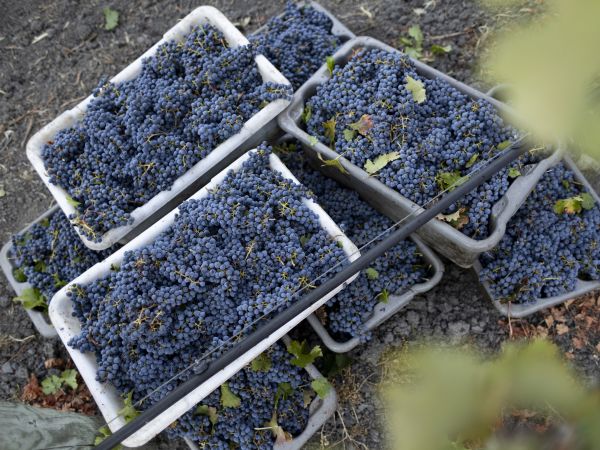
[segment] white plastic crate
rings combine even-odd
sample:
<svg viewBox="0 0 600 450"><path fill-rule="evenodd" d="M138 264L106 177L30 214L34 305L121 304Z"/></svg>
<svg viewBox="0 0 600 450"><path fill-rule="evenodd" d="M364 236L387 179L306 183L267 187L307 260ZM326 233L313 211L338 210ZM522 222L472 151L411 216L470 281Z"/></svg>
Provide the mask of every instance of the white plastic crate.
<svg viewBox="0 0 600 450"><path fill-rule="evenodd" d="M173 224L178 209L170 213L108 258L94 266L59 291L51 300L49 310L50 318L87 386L92 394L104 418L113 432L125 425L125 421L118 413L124 406L123 400L111 384L96 381L97 364L95 355L91 353L83 353L67 345L68 341L81 331L80 321L72 315L73 307L67 292L73 284L86 285L108 274L112 265L120 265L125 253L152 243L158 236ZM213 391L270 346L341 290L357 276L353 276L340 286L282 327L251 350L245 353L231 364L208 380L125 440L122 444L128 447L135 447L143 445ZM305 205L319 217L320 224L327 233L341 243L349 261L355 261L359 256L359 250L343 233L321 207L312 200L304 199ZM190 198L197 199L206 197L212 189L221 184L230 170L239 170L250 154L246 154L217 175L211 182ZM270 167L298 185L299 182L275 155L270 155Z"/></svg>
<svg viewBox="0 0 600 450"><path fill-rule="evenodd" d="M174 182L170 190L160 192L145 204L135 209L130 213L134 223L109 230L101 236L101 242L95 242L87 237L76 227L77 232L86 246L94 250L103 250L124 239L128 240L179 204L181 200L195 192L213 176L236 159L246 150L255 146L264 139L259 135L264 127L288 106L289 100L279 99L269 103L246 122L240 131L217 146L205 157ZM196 26L208 23L212 25L223 33L229 45L233 47L243 46L249 43L242 33L215 7L203 6L194 10L167 32L162 39L113 78L111 82L116 83L134 79L141 72L142 60L154 55L159 46L169 41L182 39ZM72 126L82 119L93 96L89 96L75 107L61 114L35 134L27 144L27 155L33 166L48 188L67 217L78 212L67 200L67 192L59 186L50 183L42 158L42 149L59 131ZM262 55L257 55L255 61L264 82L271 82L289 85L288 80Z"/></svg>

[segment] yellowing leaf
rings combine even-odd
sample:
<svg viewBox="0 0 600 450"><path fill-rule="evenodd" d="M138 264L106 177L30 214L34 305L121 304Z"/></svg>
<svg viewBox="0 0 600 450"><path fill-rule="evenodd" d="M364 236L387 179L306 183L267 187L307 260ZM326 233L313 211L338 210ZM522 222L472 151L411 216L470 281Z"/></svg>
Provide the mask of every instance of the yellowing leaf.
<svg viewBox="0 0 600 450"><path fill-rule="evenodd" d="M311 382L311 386L320 398L324 399L329 393L332 387L328 380L324 376L316 379Z"/></svg>
<svg viewBox="0 0 600 450"><path fill-rule="evenodd" d="M295 357L290 360L291 364L299 367L304 368L308 365L313 363L317 358L323 356L320 346L314 346L311 350L306 341L301 342L294 340L290 342L287 348L288 352Z"/></svg>
<svg viewBox="0 0 600 450"><path fill-rule="evenodd" d="M383 168L389 163L400 158L399 152L390 152L390 153L378 156L374 161L368 160L365 164L364 168L366 172L370 175L372 175L376 173Z"/></svg>
<svg viewBox="0 0 600 450"><path fill-rule="evenodd" d="M373 127L373 119L368 115L366 114L361 116L361 118L356 122L349 124L350 129L356 131L362 135L366 137L368 133Z"/></svg>
<svg viewBox="0 0 600 450"><path fill-rule="evenodd" d="M105 30L110 31L117 27L117 26L119 22L119 12L108 7L107 7L103 9L103 13L105 18Z"/></svg>
<svg viewBox="0 0 600 450"><path fill-rule="evenodd" d="M466 208L461 208L453 213L447 215L441 214L437 215L437 219L444 221L448 223L455 228L459 230L465 226L469 221L469 219L465 212L466 212Z"/></svg>
<svg viewBox="0 0 600 450"><path fill-rule="evenodd" d="M322 124L324 128L324 136L329 140L330 144L332 147L335 141L336 123L335 116L327 121L323 122Z"/></svg>
<svg viewBox="0 0 600 450"><path fill-rule="evenodd" d="M509 139L498 144L496 147L499 150L504 150L510 146L511 145L511 141Z"/></svg>
<svg viewBox="0 0 600 450"><path fill-rule="evenodd" d="M583 193L580 195L569 198L557 200L554 205L554 212L558 214L566 213L567 214L575 214L579 213L584 209L588 210L593 208L595 201L593 197L588 193Z"/></svg>
<svg viewBox="0 0 600 450"><path fill-rule="evenodd" d="M324 167L325 166L331 166L336 168L341 172L345 174L347 174L348 173L346 169L344 168L339 159L339 157L335 159L331 160L325 160L319 152L318 157L321 162L323 162Z"/></svg>
<svg viewBox="0 0 600 450"><path fill-rule="evenodd" d="M241 404L241 399L230 390L228 383L223 383L220 388L221 392L221 403L223 407L228 408L238 408Z"/></svg>
<svg viewBox="0 0 600 450"><path fill-rule="evenodd" d="M407 76L405 85L406 89L410 91L412 95L414 101L419 104L424 102L426 99L426 91L424 87L424 83L411 77L412 76Z"/></svg>

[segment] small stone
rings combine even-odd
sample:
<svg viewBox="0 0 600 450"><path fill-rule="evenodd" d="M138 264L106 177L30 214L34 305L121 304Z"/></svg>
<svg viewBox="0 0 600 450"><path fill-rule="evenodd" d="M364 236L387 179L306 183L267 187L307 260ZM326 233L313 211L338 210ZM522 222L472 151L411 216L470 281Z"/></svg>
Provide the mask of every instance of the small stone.
<svg viewBox="0 0 600 450"><path fill-rule="evenodd" d="M0 373L3 374L9 374L13 373L13 368L10 362L5 362L0 368Z"/></svg>
<svg viewBox="0 0 600 450"><path fill-rule="evenodd" d="M420 319L419 314L414 311L408 311L406 315L406 319L409 324L413 327L417 327L419 325Z"/></svg>

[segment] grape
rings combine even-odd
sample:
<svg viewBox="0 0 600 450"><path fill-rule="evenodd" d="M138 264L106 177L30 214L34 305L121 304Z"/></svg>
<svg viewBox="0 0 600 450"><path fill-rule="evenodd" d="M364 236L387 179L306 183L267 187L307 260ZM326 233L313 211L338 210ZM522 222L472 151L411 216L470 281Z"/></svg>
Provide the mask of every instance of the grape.
<svg viewBox="0 0 600 450"><path fill-rule="evenodd" d="M517 131L505 124L492 105L484 100L472 99L441 79L427 79L417 74L414 65L406 55L396 52L372 49L362 49L357 51L345 65L335 67L331 78L319 86L315 95L306 101L307 132L360 168L365 168L379 157L394 156L382 167L378 168L373 175L384 184L415 203L424 206L465 176L496 156L512 140L518 137ZM527 166L538 161L538 154L528 153L448 209L445 214L459 213L460 220L447 220L467 236L474 239L483 239L489 236L491 208L506 192L516 174L526 170ZM406 86L410 77L422 84L427 98L419 104Z"/></svg>
<svg viewBox="0 0 600 450"><path fill-rule="evenodd" d="M424 281L430 274L429 268L415 244L410 240L405 240L374 261L369 271L363 271L353 282L324 305L326 320L326 326L332 334L343 339L358 337L363 343L370 339L371 333L364 329L363 324L371 315L376 304L381 301L386 301L386 295L400 295L415 284ZM332 179L313 169L298 150L301 145L297 142L290 142L277 147L282 159L294 174L316 197L317 201L346 234L359 248L363 246L370 247L370 243L386 230L393 225L393 221L381 214L361 199L356 192L345 188Z"/></svg>
<svg viewBox="0 0 600 450"><path fill-rule="evenodd" d="M65 189L76 207L77 213L70 218L86 237L97 242L101 242L101 235L111 229L132 223L131 212L146 203L160 192L170 190L174 182L225 140L239 132L245 122L267 103L280 98L290 98L291 87L272 83L264 83L254 60L257 53L254 45L229 48L222 32L207 24L194 28L182 42L167 42L159 47L155 55L143 60L140 74L134 79L114 84L103 80L98 86L83 118L72 127L60 131L42 150L42 157L50 182Z"/></svg>
<svg viewBox="0 0 600 450"><path fill-rule="evenodd" d="M82 244L81 240L64 214L60 211L56 211L51 215L37 222L25 232L12 237L12 248L9 256L14 262L15 270L18 274L18 281L25 281L39 291L46 304L50 301L56 292L89 268L105 258L120 247L117 243L106 251L97 252L90 250Z"/></svg>
<svg viewBox="0 0 600 450"><path fill-rule="evenodd" d="M591 209L581 208L580 212L571 214L563 211L554 211L557 201L580 196L585 192L584 188L575 178L574 174L562 163L553 168L544 175L534 190L509 223L505 235L497 247L481 256L480 260L484 269L479 274L482 282L488 282L493 296L497 300L525 304L534 302L538 299L558 296L572 291L576 286L578 280L600 280L600 207L595 203Z"/></svg>
<svg viewBox="0 0 600 450"><path fill-rule="evenodd" d="M335 265L334 275L346 261L345 253L320 225L317 216L306 206L307 190L269 168L270 148L262 144L243 164L237 172L230 171L222 182L201 199L190 199L181 205L172 225L150 244L125 252L121 265L105 276L84 286L74 286L68 294L72 301L75 315L81 323L81 333L72 338L69 345L83 352L94 352L98 366L97 381L111 383L122 395L131 391L134 402L144 398L144 407L157 401L173 388L173 383L163 384L168 380L185 381L192 371L183 371L208 352L213 351L207 361L219 356L230 342L254 329L257 323L270 314L285 309L300 296L294 293L300 288L318 285L322 280L315 281L316 277Z"/></svg>
<svg viewBox="0 0 600 450"><path fill-rule="evenodd" d="M340 38L331 33L332 22L327 15L309 6L298 6L291 1L287 1L284 15L271 18L265 25L265 29L249 37L250 41L256 44L259 52L265 55L268 60L274 64L291 83L296 91L326 60L327 56L331 56L341 44Z"/></svg>

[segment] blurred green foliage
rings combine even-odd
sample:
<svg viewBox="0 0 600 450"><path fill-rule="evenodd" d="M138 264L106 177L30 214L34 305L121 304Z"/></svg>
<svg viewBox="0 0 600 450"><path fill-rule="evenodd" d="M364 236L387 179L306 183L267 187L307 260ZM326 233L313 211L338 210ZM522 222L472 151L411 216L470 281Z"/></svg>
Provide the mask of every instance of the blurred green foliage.
<svg viewBox="0 0 600 450"><path fill-rule="evenodd" d="M511 85L510 101L520 116L522 125L547 142L559 141L569 144L573 143L579 148L600 161L600 60L597 56L597 49L600 42L600 0L547 0L543 2L545 12L527 22L507 29L498 35L481 64L494 83L507 83ZM516 4L518 0L480 0L484 5L493 6Z"/></svg>
<svg viewBox="0 0 600 450"><path fill-rule="evenodd" d="M381 397L385 403L392 448L400 450L448 450L481 449L492 450L545 449L591 450L600 448L600 397L598 392L587 390L581 386L560 358L556 347L547 341L540 340L525 344L508 344L498 358L486 361L472 351L430 347L412 352L400 353L386 361L387 374L382 385ZM543 417L552 424L545 433L516 433L512 430L501 433L503 421L512 414L524 411L532 417Z"/></svg>

